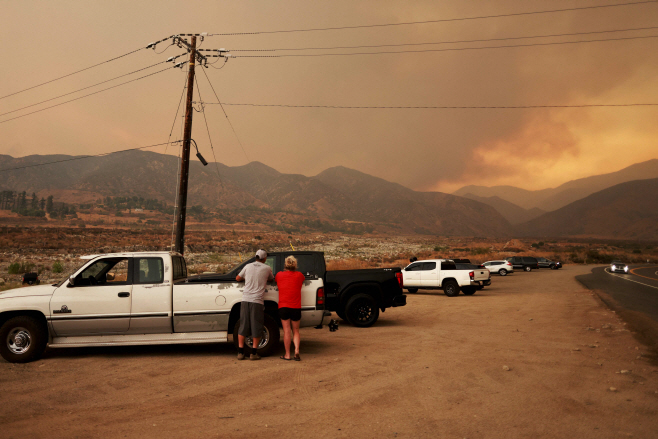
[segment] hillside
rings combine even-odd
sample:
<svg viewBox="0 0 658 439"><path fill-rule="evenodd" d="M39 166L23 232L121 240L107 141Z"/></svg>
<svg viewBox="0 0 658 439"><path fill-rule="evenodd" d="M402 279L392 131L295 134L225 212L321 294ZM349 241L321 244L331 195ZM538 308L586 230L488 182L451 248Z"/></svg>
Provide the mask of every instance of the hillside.
<svg viewBox="0 0 658 439"><path fill-rule="evenodd" d="M526 209L539 208L546 211L553 211L601 190L625 182L637 180L658 178L658 158L635 164L615 172L570 181L554 188L532 191L510 186L497 186L489 187L469 185L461 188L452 194L462 196L470 194L480 197L498 197Z"/></svg>
<svg viewBox="0 0 658 439"><path fill-rule="evenodd" d="M404 233L474 236L508 236L510 232L509 224L496 210L486 204L449 194L416 192L403 186L342 167L328 169L314 177L281 173L261 163L253 162L243 166L231 167L212 162L206 168L193 158L190 164L188 205L199 204L211 209L267 208L271 210L291 212L312 219L327 219L390 225ZM36 192L40 197L55 193L66 197L66 202L81 202L76 199L92 200L108 196L137 196L159 199L173 205L176 191L177 157L142 151L132 151L124 153L79 160L69 156L31 156L15 159L9 156L0 156L0 169L29 165L57 160L68 160L57 164L6 172L0 184L0 190ZM264 218L265 223L275 220Z"/></svg>
<svg viewBox="0 0 658 439"><path fill-rule="evenodd" d="M323 171L314 178L335 189L353 202L352 210L354 218L363 221L383 221L384 219L411 227L418 232L438 230L447 235L486 236L508 236L511 231L507 222L495 209L487 205L461 197L437 192L417 192L400 185L344 167L335 167Z"/></svg>
<svg viewBox="0 0 658 439"><path fill-rule="evenodd" d="M525 209L501 198L497 196L487 197L480 197L469 193L462 196L464 197L487 204L493 207L509 222L513 225L522 223L538 217L546 212L538 208Z"/></svg>
<svg viewBox="0 0 658 439"><path fill-rule="evenodd" d="M537 237L577 236L588 237L599 237L619 239L658 240L658 178L622 183L595 193L552 212L548 212L540 217L520 225L516 229L521 235Z"/></svg>

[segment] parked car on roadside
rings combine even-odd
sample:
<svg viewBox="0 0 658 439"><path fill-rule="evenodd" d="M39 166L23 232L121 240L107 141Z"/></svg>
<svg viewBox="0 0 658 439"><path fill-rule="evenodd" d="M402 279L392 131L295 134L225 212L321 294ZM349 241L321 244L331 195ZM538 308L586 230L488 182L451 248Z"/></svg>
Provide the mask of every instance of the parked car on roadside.
<svg viewBox="0 0 658 439"><path fill-rule="evenodd" d="M460 289L466 295L472 295L487 282L490 282L490 272L485 269L458 269L456 264L452 260L442 259L433 259L431 260L424 260L415 262L409 265L402 270L404 288L405 288L411 293L415 293L420 289L443 289L445 296L454 297L459 295Z"/></svg>
<svg viewBox="0 0 658 439"><path fill-rule="evenodd" d="M9 362L23 363L38 359L48 345L53 348L107 346L215 343L228 341L231 333L236 344L244 282L236 281L235 274L188 277L185 260L180 254L172 252L128 252L87 256L82 258L85 262L81 267L57 284L34 286L0 292L0 355ZM301 327L316 327L330 322L331 314L325 307L325 281L310 267L301 266L303 252L289 252L298 258L305 280L301 293ZM263 335L257 351L262 355L272 354L279 346L278 286L273 282L269 282L264 296L265 314ZM283 254L269 254L266 263L272 267L274 272L283 270ZM397 284L394 273L391 278ZM249 337L246 345L252 345Z"/></svg>
<svg viewBox="0 0 658 439"><path fill-rule="evenodd" d="M484 262L483 266L493 273L496 273L501 276L505 276L510 273L513 273L514 268L511 262L504 260L495 260Z"/></svg>
<svg viewBox="0 0 658 439"><path fill-rule="evenodd" d="M538 263L540 268L549 268L555 270L556 270L563 267L562 266L561 262L557 261L553 261L546 258L540 257L538 259L537 257Z"/></svg>
<svg viewBox="0 0 658 439"><path fill-rule="evenodd" d="M32 272L30 273L25 273L22 277L22 284L33 285L38 285L40 284L40 280L38 276L38 273Z"/></svg>
<svg viewBox="0 0 658 439"><path fill-rule="evenodd" d="M628 273L629 271L629 266L623 262L619 261L613 261L610 265L610 271L613 272L617 272Z"/></svg>
<svg viewBox="0 0 658 439"><path fill-rule="evenodd" d="M539 264L537 259L533 257L523 256L514 256L506 258L507 261L511 262L514 268L518 268L524 271L529 272L533 269L539 269Z"/></svg>

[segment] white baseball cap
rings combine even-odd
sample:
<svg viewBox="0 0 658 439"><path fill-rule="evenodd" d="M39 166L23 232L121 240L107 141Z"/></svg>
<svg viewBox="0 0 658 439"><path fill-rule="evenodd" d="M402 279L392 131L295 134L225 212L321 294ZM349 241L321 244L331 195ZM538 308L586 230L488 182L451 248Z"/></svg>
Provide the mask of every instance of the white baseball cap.
<svg viewBox="0 0 658 439"><path fill-rule="evenodd" d="M267 257L267 253L265 250L261 249L259 249L256 253L256 257L259 259L266 259Z"/></svg>

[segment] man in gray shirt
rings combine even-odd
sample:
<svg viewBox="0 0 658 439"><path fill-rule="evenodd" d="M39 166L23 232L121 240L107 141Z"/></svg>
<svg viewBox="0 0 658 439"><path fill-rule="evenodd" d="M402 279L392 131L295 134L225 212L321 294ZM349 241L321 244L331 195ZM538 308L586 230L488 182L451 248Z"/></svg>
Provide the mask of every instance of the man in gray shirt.
<svg viewBox="0 0 658 439"><path fill-rule="evenodd" d="M271 268L265 264L267 257L267 252L261 249L256 252L256 261L246 265L236 277L237 282L245 281L245 285L243 291L240 314L240 325L238 331L238 360L244 360L244 351L245 337L251 336L253 339L253 346L250 360L260 360L257 349L263 334L264 324L264 296L267 282L274 280L273 274Z"/></svg>

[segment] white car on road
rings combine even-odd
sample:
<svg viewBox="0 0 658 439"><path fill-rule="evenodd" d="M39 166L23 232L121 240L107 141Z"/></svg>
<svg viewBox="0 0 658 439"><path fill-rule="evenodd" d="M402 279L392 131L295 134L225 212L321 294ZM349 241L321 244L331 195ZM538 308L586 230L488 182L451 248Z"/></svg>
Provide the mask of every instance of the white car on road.
<svg viewBox="0 0 658 439"><path fill-rule="evenodd" d="M505 276L514 271L512 263L508 261L504 260L495 260L493 261L488 261L483 264L490 272L500 274L498 275Z"/></svg>

